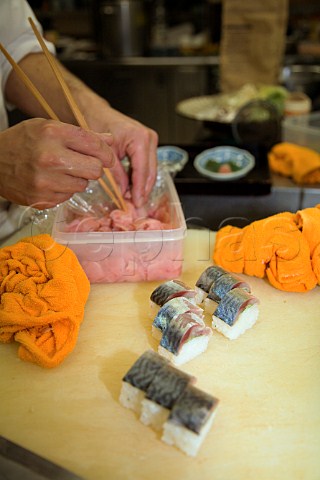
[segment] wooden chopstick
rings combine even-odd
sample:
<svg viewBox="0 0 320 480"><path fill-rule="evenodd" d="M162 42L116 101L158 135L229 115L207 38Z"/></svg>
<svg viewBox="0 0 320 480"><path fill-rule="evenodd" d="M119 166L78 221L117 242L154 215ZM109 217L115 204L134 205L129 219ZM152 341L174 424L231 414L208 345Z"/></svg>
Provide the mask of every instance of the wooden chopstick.
<svg viewBox="0 0 320 480"><path fill-rule="evenodd" d="M89 130L89 127L83 115L75 101L67 84L59 68L55 59L51 54L48 49L45 43L32 18L30 16L28 19L31 26L50 65L62 89L66 99L79 125L85 130ZM115 202L120 209L126 210L127 208L126 204L122 196L121 192L112 175L108 168L104 168L105 174L119 202ZM104 183L102 179L100 180ZM115 200L112 198L113 202Z"/></svg>
<svg viewBox="0 0 320 480"><path fill-rule="evenodd" d="M68 103L79 125L84 129L89 130L87 123L80 110L76 104L68 87L59 69L56 64L54 57L50 53L44 41L33 20L30 16L28 20L39 43L61 87Z"/></svg>
<svg viewBox="0 0 320 480"><path fill-rule="evenodd" d="M33 94L46 112L50 118L55 120L59 120L55 113L46 101L39 91L27 76L21 68L15 61L0 42L0 49L3 54L21 79L25 85Z"/></svg>

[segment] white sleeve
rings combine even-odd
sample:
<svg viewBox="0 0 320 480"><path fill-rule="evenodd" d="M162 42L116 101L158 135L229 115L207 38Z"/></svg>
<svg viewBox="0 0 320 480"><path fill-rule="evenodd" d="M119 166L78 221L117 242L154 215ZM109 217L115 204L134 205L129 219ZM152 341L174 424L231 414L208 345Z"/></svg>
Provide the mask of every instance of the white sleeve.
<svg viewBox="0 0 320 480"><path fill-rule="evenodd" d="M24 206L17 205L9 202L1 197L0 198L0 242L20 229L26 224L30 221L32 214L32 208Z"/></svg>
<svg viewBox="0 0 320 480"><path fill-rule="evenodd" d="M28 3L24 0L0 0L0 41L17 63L27 54L41 51L41 48L28 21L28 17L32 17L39 31L42 32L41 26L35 17ZM5 86L9 74L12 68L6 58L0 53L1 89L3 93ZM47 41L46 43L51 53L55 53L54 45Z"/></svg>

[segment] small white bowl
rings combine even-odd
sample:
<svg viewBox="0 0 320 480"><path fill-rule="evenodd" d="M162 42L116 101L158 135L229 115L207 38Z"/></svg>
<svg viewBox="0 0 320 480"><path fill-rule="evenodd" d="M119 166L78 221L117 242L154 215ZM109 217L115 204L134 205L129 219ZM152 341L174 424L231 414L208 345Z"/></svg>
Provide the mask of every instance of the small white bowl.
<svg viewBox="0 0 320 480"><path fill-rule="evenodd" d="M195 169L201 174L215 180L222 181L234 180L246 176L255 165L255 158L247 151L234 147L222 146L205 150L196 156L194 162Z"/></svg>
<svg viewBox="0 0 320 480"><path fill-rule="evenodd" d="M168 170L171 174L175 174L183 169L187 162L189 157L188 153L184 150L178 147L174 146L162 146L157 148L157 152L158 164Z"/></svg>

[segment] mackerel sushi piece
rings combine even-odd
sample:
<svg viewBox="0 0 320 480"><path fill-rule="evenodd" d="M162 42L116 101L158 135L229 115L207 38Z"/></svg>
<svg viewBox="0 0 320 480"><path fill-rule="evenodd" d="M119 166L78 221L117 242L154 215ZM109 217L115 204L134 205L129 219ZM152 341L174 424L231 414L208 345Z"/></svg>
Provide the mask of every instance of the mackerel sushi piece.
<svg viewBox="0 0 320 480"><path fill-rule="evenodd" d="M239 277L231 273L226 273L215 280L211 286L207 296L204 302L204 309L206 313L212 315L221 299L223 298L226 293L235 288L240 288L250 293L251 289L250 285Z"/></svg>
<svg viewBox="0 0 320 480"><path fill-rule="evenodd" d="M192 289L187 285L185 283L178 280L170 280L159 285L151 294L150 298L151 306L162 307L165 303L173 298L179 297L181 296L187 298L190 302L195 303L195 290Z"/></svg>
<svg viewBox="0 0 320 480"><path fill-rule="evenodd" d="M235 288L226 293L221 300L212 317L212 327L230 339L235 339L256 323L259 313L259 301L257 298L241 288Z"/></svg>
<svg viewBox="0 0 320 480"><path fill-rule="evenodd" d="M190 313L184 313L174 318L168 325L164 331L158 349L158 353L169 360L175 365L181 365L191 360L206 351L210 339L212 334L212 329L199 322L194 314Z"/></svg>
<svg viewBox="0 0 320 480"><path fill-rule="evenodd" d="M170 445L174 445L185 453L190 456L196 456L203 442L211 427L215 415L219 400L208 393L204 392L192 385L189 385L180 396L174 405L167 420L164 425L163 430L162 441Z"/></svg>
<svg viewBox="0 0 320 480"><path fill-rule="evenodd" d="M182 297L178 297L170 300L163 305L157 313L153 321L152 326L152 333L155 338L160 339L164 331L173 318L184 313L193 313L198 316L200 321L204 324L203 319L203 309L196 305L190 302L187 298Z"/></svg>
<svg viewBox="0 0 320 480"><path fill-rule="evenodd" d="M211 286L218 278L228 272L221 267L213 265L209 267L202 273L197 281L195 286L196 296L195 298L198 305L202 303L208 294Z"/></svg>
<svg viewBox="0 0 320 480"><path fill-rule="evenodd" d="M165 421L166 421L172 408L179 397L188 385L195 382L196 378L169 365L158 371L148 388L146 395L142 402L141 409L141 414L140 418L141 422L152 427L156 430L161 430Z"/></svg>
<svg viewBox="0 0 320 480"><path fill-rule="evenodd" d="M161 356L157 353L151 350L148 350L142 355L137 360L122 379L122 386L119 399L121 404L125 407L133 410L139 414L141 407L141 403L149 386L153 380L155 376L164 366L168 365L169 361Z"/></svg>

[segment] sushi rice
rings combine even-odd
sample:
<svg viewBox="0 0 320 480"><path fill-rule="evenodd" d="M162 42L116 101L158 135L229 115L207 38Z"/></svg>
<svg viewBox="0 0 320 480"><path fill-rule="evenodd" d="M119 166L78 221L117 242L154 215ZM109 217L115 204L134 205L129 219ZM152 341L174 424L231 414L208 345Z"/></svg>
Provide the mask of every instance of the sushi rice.
<svg viewBox="0 0 320 480"><path fill-rule="evenodd" d="M141 410L140 421L145 425L152 427L154 430L159 431L162 429L164 424L169 416L170 410L146 398L143 398L141 406Z"/></svg>
<svg viewBox="0 0 320 480"><path fill-rule="evenodd" d="M130 409L140 415L141 411L141 406L142 402L145 397L145 392L133 386L127 382L123 381L119 399L120 403L126 408Z"/></svg>
<svg viewBox="0 0 320 480"><path fill-rule="evenodd" d="M179 366L190 361L201 354L206 351L208 346L211 335L201 335L194 338L184 343L180 350L177 354L171 352L167 349L159 345L158 350L159 355L167 359L175 365Z"/></svg>
<svg viewBox="0 0 320 480"><path fill-rule="evenodd" d="M228 325L225 321L214 315L212 315L212 328L223 334L226 337L231 340L236 339L247 330L251 328L256 322L258 318L259 312L259 308L258 304L252 304L247 307L244 311L240 313L237 319L233 325Z"/></svg>
<svg viewBox="0 0 320 480"><path fill-rule="evenodd" d="M219 400L211 395L201 390L193 385L189 385L181 395L173 407L167 420L164 425L163 430L162 441L170 445L174 445L185 453L190 456L196 456L198 451L210 429L215 415Z"/></svg>
<svg viewBox="0 0 320 480"><path fill-rule="evenodd" d="M199 434L192 431L183 426L175 424L169 420L164 423L163 430L163 434L161 440L169 445L175 446L182 451L188 455L194 457L196 456L200 448L212 425L216 412L217 411L213 411L210 416L206 423Z"/></svg>

